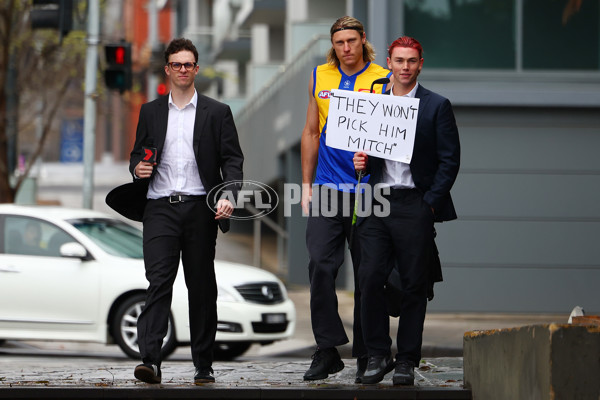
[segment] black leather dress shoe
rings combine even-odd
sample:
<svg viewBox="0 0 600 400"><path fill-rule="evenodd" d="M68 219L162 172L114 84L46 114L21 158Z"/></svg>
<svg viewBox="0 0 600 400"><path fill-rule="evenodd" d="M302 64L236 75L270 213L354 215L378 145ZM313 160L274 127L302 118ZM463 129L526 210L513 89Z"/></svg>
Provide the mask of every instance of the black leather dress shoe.
<svg viewBox="0 0 600 400"><path fill-rule="evenodd" d="M344 364L336 348L321 349L317 349L312 358L313 360L310 367L304 375L304 380L318 380L327 378L329 374L337 373L344 368Z"/></svg>
<svg viewBox="0 0 600 400"><path fill-rule="evenodd" d="M358 358L357 359L357 370L356 374L355 383L358 384L362 383L362 379L366 370L368 362L368 356L363 356Z"/></svg>
<svg viewBox="0 0 600 400"><path fill-rule="evenodd" d="M395 367L395 363L391 355L386 356L370 356L368 362L367 368L362 379L362 384L373 384L381 382L386 374L392 371Z"/></svg>
<svg viewBox="0 0 600 400"><path fill-rule="evenodd" d="M194 379L194 383L197 384L209 383L213 383L215 382L214 373L213 369L209 367L205 368L196 368Z"/></svg>
<svg viewBox="0 0 600 400"><path fill-rule="evenodd" d="M137 365L134 371L134 376L138 379L146 383L156 384L161 382L161 373L160 369L157 365L148 363Z"/></svg>
<svg viewBox="0 0 600 400"><path fill-rule="evenodd" d="M393 377L393 385L404 385L409 386L414 385L414 366L413 362L406 360L401 360L396 363L395 371Z"/></svg>

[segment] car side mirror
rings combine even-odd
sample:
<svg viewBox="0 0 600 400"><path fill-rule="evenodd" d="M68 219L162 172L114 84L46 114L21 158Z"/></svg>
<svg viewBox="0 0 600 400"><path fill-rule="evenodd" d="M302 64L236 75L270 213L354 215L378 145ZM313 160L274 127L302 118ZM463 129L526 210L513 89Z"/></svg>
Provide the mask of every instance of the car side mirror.
<svg viewBox="0 0 600 400"><path fill-rule="evenodd" d="M62 257L75 258L86 259L88 255L86 250L81 244L74 242L69 242L60 246L60 254Z"/></svg>

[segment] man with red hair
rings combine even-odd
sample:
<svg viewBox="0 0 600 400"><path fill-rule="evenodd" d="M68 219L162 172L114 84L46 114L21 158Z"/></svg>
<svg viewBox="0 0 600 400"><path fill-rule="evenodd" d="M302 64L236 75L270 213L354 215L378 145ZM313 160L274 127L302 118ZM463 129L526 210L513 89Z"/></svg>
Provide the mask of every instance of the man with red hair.
<svg viewBox="0 0 600 400"><path fill-rule="evenodd" d="M420 363L423 328L426 310L429 267L434 235L433 223L457 219L450 192L459 170L460 158L460 146L458 132L451 104L447 99L425 88L416 81L423 65L422 46L416 39L401 36L389 46L387 62L394 76L394 82L388 95L420 98L413 154L410 164L367 156L364 152L356 152L353 159L355 170L366 170L372 175L369 184L385 188L383 198L389 202L389 213L382 217L374 214L359 220L358 233L361 246L361 263L358 273L361 294L361 312L363 335L369 358L362 384L378 383L394 368L393 385L414 385L414 369ZM387 313L384 287L394 264L401 278L403 294L397 336L397 352L395 362L390 351L392 341L389 335L389 317ZM395 263L388 262L391 254L395 259ZM379 203L375 200L370 203L375 207Z"/></svg>

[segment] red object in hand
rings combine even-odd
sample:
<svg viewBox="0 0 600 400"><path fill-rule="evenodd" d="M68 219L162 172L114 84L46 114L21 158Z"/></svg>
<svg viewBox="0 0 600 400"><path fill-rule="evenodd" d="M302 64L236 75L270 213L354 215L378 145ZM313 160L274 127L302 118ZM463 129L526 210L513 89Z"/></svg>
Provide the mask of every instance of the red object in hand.
<svg viewBox="0 0 600 400"><path fill-rule="evenodd" d="M156 161L156 148L154 147L143 147L144 155L143 161L151 163L155 163Z"/></svg>

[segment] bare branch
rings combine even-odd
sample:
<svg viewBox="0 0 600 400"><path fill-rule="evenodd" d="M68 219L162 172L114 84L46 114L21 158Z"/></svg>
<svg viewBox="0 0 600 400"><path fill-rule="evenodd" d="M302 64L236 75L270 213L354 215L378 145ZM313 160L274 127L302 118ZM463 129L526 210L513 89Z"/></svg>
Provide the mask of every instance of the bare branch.
<svg viewBox="0 0 600 400"><path fill-rule="evenodd" d="M28 176L31 169L40 155L44 147L45 142L51 129L51 125L62 102L68 89L72 83L72 79L67 79L60 91L56 95L44 124L41 137L29 161L23 174L18 177L15 186L15 191L18 191L24 179Z"/></svg>

